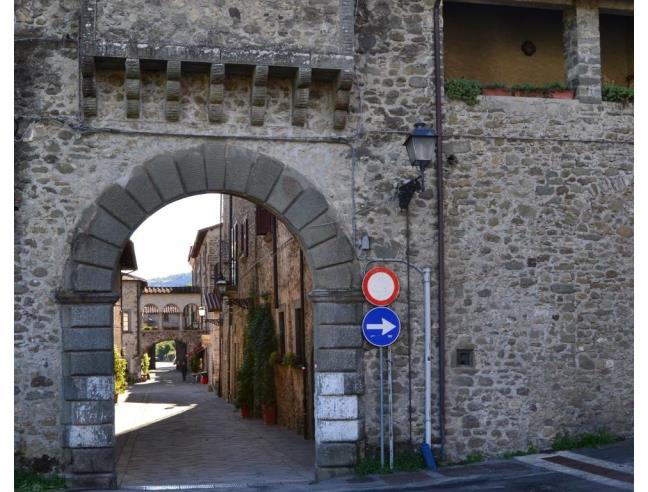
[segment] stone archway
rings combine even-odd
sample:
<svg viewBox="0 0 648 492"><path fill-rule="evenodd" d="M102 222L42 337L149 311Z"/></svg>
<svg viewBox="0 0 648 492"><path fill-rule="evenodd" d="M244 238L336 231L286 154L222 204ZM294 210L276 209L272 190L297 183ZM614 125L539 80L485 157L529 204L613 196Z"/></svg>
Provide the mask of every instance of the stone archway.
<svg viewBox="0 0 648 492"><path fill-rule="evenodd" d="M320 191L300 173L278 161L256 152L223 142L211 142L198 147L170 154L162 154L135 168L125 186L112 185L85 211L72 242L72 252L66 264L64 284L57 297L61 306L63 333L64 443L70 485L91 488L115 486L112 329L113 303L117 300L118 262L122 249L137 226L157 210L176 200L201 193L216 192L236 195L267 207L283 221L299 242L313 275L313 290L310 294L314 309L316 477L320 479L350 472L356 462L364 428L360 400L363 390L361 367L362 340L359 325L363 307L358 291L360 270L354 259L353 249L338 222L336 214Z"/></svg>

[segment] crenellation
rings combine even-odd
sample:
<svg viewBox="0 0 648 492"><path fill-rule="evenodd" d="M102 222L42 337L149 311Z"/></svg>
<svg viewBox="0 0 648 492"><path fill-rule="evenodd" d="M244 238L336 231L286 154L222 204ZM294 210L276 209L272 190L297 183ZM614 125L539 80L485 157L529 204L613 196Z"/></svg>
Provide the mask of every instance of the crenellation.
<svg viewBox="0 0 648 492"><path fill-rule="evenodd" d="M268 78L269 70L267 65L258 65L253 69L252 80L251 100L250 104L251 108L250 119L250 124L254 126L259 126L263 125L265 118Z"/></svg>
<svg viewBox="0 0 648 492"><path fill-rule="evenodd" d="M177 122L180 118L180 97L181 87L180 80L182 72L182 64L180 60L168 60L166 67L166 93L165 116L167 121Z"/></svg>
<svg viewBox="0 0 648 492"><path fill-rule="evenodd" d="M141 60L129 58L125 60L125 75L126 105L126 118L140 118L140 98L141 84L140 61Z"/></svg>
<svg viewBox="0 0 648 492"><path fill-rule="evenodd" d="M210 122L219 123L225 122L226 118L223 107L223 103L225 95L224 81L225 79L225 65L221 63L215 63L210 66L209 84L208 117Z"/></svg>
<svg viewBox="0 0 648 492"><path fill-rule="evenodd" d="M296 126L302 126L306 123L308 103L309 99L312 74L312 69L309 67L299 67L296 72L293 89L292 116L292 124Z"/></svg>

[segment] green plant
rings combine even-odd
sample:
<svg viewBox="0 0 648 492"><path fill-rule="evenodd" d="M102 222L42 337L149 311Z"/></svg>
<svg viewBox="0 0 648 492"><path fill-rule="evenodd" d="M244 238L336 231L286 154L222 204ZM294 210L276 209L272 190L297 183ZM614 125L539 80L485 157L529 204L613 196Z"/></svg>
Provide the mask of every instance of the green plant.
<svg viewBox="0 0 648 492"><path fill-rule="evenodd" d="M279 355L277 351L273 351L270 355L268 360L268 364L273 367L278 364L282 363L282 362L279 357Z"/></svg>
<svg viewBox="0 0 648 492"><path fill-rule="evenodd" d="M445 90L446 94L450 99L463 101L470 106L477 104L477 96L479 96L481 92L481 88L479 82L461 78L459 79L448 79L445 83Z"/></svg>
<svg viewBox="0 0 648 492"><path fill-rule="evenodd" d="M394 469L392 470L389 468L387 459L384 467L381 467L379 457L375 455L371 455L366 457L358 463L354 469L355 476L363 476L375 474L386 474L394 472L407 471L413 471L425 468L425 462L423 457L418 451L404 450L395 453L394 460Z"/></svg>
<svg viewBox="0 0 648 492"><path fill-rule="evenodd" d="M502 89L506 88L506 84L499 82L494 82L490 83L483 83L479 86L483 89Z"/></svg>
<svg viewBox="0 0 648 492"><path fill-rule="evenodd" d="M38 474L28 470L14 469L14 492L39 492L51 490L59 490L65 488L65 480L61 477L57 475L48 475Z"/></svg>
<svg viewBox="0 0 648 492"><path fill-rule="evenodd" d="M297 357L295 353L291 352L287 352L284 356L283 359L282 364L286 366L293 367L297 366Z"/></svg>
<svg viewBox="0 0 648 492"><path fill-rule="evenodd" d="M254 368L255 350L254 350L258 313L256 305L252 305L248 310L243 345L243 361L241 367L237 373L237 386L236 405L239 407L246 407L253 411L254 407Z"/></svg>
<svg viewBox="0 0 648 492"><path fill-rule="evenodd" d="M144 353L141 358L140 367L140 373L142 377L142 378L147 379L149 376L150 362L150 358L148 354Z"/></svg>
<svg viewBox="0 0 648 492"><path fill-rule="evenodd" d="M484 460L484 456L480 453L472 453L468 455L467 455L463 463L468 464L470 464L480 462Z"/></svg>
<svg viewBox="0 0 648 492"><path fill-rule="evenodd" d="M511 87L511 91L513 92L536 93L534 92L541 93L545 93L545 86L538 85L526 83L523 84L513 84Z"/></svg>
<svg viewBox="0 0 648 492"><path fill-rule="evenodd" d="M174 357L176 353L175 342L173 341L165 341L157 344L155 350L156 360L163 360L169 357Z"/></svg>
<svg viewBox="0 0 648 492"><path fill-rule="evenodd" d="M602 98L604 101L615 102L620 102L626 104L633 101L634 96L634 92L633 88L629 88L621 86L613 85L604 85L602 88Z"/></svg>
<svg viewBox="0 0 648 492"><path fill-rule="evenodd" d="M545 85L544 88L545 91L562 91L567 90L567 86L563 83L558 81L554 82L552 82Z"/></svg>
<svg viewBox="0 0 648 492"><path fill-rule="evenodd" d="M124 393L127 387L127 376L126 367L127 363L125 359L121 357L119 350L114 346L114 370L115 382L114 389L115 395Z"/></svg>
<svg viewBox="0 0 648 492"><path fill-rule="evenodd" d="M268 304L257 305L257 309L255 346L254 369L254 377L255 407L276 405L276 394L274 382L274 374L272 367L269 363L270 356L277 345L276 337L274 331L272 315Z"/></svg>
<svg viewBox="0 0 648 492"><path fill-rule="evenodd" d="M570 435L566 432L558 434L552 443L552 450L557 451L590 447L595 447L606 444L617 442L619 438L609 433L605 429L601 429L594 433L588 433L577 435Z"/></svg>
<svg viewBox="0 0 648 492"><path fill-rule="evenodd" d="M201 354L195 354L191 357L190 362L191 373L197 373L201 371L202 367L202 359Z"/></svg>
<svg viewBox="0 0 648 492"><path fill-rule="evenodd" d="M506 452L502 454L502 458L507 459L511 459L517 456L522 456L532 454L536 454L539 452L538 448L531 444L529 444L527 450L525 451L516 451Z"/></svg>

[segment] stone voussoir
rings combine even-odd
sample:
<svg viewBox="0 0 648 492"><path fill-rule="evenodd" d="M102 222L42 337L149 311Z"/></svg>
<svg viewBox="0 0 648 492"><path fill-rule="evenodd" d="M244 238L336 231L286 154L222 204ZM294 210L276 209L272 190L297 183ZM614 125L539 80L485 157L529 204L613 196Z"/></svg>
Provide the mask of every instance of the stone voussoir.
<svg viewBox="0 0 648 492"><path fill-rule="evenodd" d="M284 166L281 162L260 154L250 172L247 184L246 195L257 199L263 202L267 199L282 171Z"/></svg>
<svg viewBox="0 0 648 492"><path fill-rule="evenodd" d="M207 190L207 182L205 172L205 165L203 155L199 148L185 151L180 151L173 154L179 172L185 189L189 193L195 193Z"/></svg>
<svg viewBox="0 0 648 492"><path fill-rule="evenodd" d="M76 237L73 249L73 258L77 261L111 269L116 267L120 256L120 250L115 246L93 237L85 234L81 234Z"/></svg>
<svg viewBox="0 0 648 492"><path fill-rule="evenodd" d="M162 200L158 192L150 178L144 166L139 166L134 169L126 186L126 190L139 204L147 213L152 213L162 205Z"/></svg>
<svg viewBox="0 0 648 492"><path fill-rule="evenodd" d="M112 215L132 229L136 228L146 217L146 213L132 197L119 185L113 185L104 191L98 200L99 206L107 210Z"/></svg>
<svg viewBox="0 0 648 492"><path fill-rule="evenodd" d="M255 152L245 148L229 145L226 150L225 186L226 191L245 193L250 172L259 154Z"/></svg>
<svg viewBox="0 0 648 492"><path fill-rule="evenodd" d="M165 202L179 198L184 195L184 191L180 177L177 171L175 161L171 155L167 154L162 154L148 161L144 165L148 172L152 181Z"/></svg>
<svg viewBox="0 0 648 492"><path fill-rule="evenodd" d="M304 191L290 206L285 212L284 217L296 230L299 230L322 214L328 210L328 204L324 196L317 190L311 188Z"/></svg>
<svg viewBox="0 0 648 492"><path fill-rule="evenodd" d="M219 141L215 142L208 142L203 145L203 152L207 183L207 189L210 191L223 191L225 187L226 150L227 150L226 142Z"/></svg>

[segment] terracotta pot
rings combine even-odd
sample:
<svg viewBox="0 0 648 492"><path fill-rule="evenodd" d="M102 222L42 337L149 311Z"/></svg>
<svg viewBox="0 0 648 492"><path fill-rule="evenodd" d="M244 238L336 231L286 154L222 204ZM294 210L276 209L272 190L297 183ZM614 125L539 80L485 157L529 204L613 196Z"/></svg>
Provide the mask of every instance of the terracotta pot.
<svg viewBox="0 0 648 492"><path fill-rule="evenodd" d="M551 97L555 99L572 99L574 98L574 94L572 90L554 90L556 91L551 91Z"/></svg>
<svg viewBox="0 0 648 492"><path fill-rule="evenodd" d="M266 425L274 425L276 422L276 406L272 405L273 406L262 406L262 414L263 420Z"/></svg>
<svg viewBox="0 0 648 492"><path fill-rule="evenodd" d="M482 95L487 96L509 96L510 94L509 89L505 88L482 88Z"/></svg>
<svg viewBox="0 0 648 492"><path fill-rule="evenodd" d="M250 419L251 417L251 413L249 407L246 405L242 405L241 408L241 414L242 418L246 419Z"/></svg>

